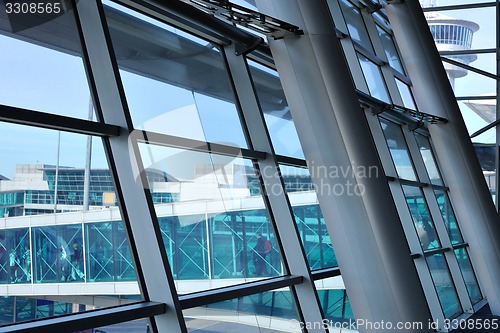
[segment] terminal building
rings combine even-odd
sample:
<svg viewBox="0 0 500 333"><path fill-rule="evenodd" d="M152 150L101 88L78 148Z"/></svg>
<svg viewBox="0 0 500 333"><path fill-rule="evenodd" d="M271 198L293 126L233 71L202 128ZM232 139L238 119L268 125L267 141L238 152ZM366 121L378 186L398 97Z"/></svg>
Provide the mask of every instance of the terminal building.
<svg viewBox="0 0 500 333"><path fill-rule="evenodd" d="M453 92L453 80L467 73L459 66L443 66L433 38L462 51L469 50L476 23L423 13L418 1L328 0L257 0L253 1L183 0L90 0L47 3L43 6L0 4L0 137L3 143L0 170L0 322L0 332L236 332L451 332L473 321L479 313L488 313L482 323L497 331L500 312L500 226L497 212ZM468 54L455 60L467 65L476 59Z"/></svg>

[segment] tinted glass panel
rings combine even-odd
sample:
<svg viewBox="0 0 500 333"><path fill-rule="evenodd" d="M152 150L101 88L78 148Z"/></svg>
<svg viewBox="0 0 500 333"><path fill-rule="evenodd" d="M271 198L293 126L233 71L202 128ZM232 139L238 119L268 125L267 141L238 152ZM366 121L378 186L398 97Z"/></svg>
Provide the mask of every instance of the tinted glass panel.
<svg viewBox="0 0 500 333"><path fill-rule="evenodd" d="M461 248L454 251L467 288L468 293L471 300L472 304L475 304L482 300L482 297L476 277L471 264L466 248Z"/></svg>
<svg viewBox="0 0 500 333"><path fill-rule="evenodd" d="M245 332L263 332L276 333L285 331L288 332L301 332L294 301L291 292L287 287L282 290L266 292L229 300L191 309L183 310L183 314L186 321L188 332L200 332L201 327L204 331L216 333Z"/></svg>
<svg viewBox="0 0 500 333"><path fill-rule="evenodd" d="M331 240L325 224L321 209L317 201L316 193L307 168L302 168L280 165L280 169L289 199L292 206L295 219L309 264L312 270L338 266L333 249Z"/></svg>
<svg viewBox="0 0 500 333"><path fill-rule="evenodd" d="M286 98L277 72L252 61L248 61L251 74L261 108L264 113L265 120L272 142L276 154L304 159L304 156Z"/></svg>
<svg viewBox="0 0 500 333"><path fill-rule="evenodd" d="M454 213L447 194L446 192L439 190L435 190L435 195L447 230L451 240L452 244L456 244L463 243L463 239Z"/></svg>
<svg viewBox="0 0 500 333"><path fill-rule="evenodd" d="M261 278L283 274L279 251L271 223L266 211L261 192L259 179L250 160L206 153L145 144L139 144L140 152L147 175L149 190L153 196L160 193L169 200L154 205L175 279L228 279L219 285L241 283L250 278ZM191 287L205 290L212 286L208 281ZM196 290L190 289L178 292L192 292Z"/></svg>
<svg viewBox="0 0 500 333"><path fill-rule="evenodd" d="M401 73L404 73L399 57L398 53L395 46L394 41L391 34L390 34L384 29L377 25L377 29L379 34L388 60L390 65L395 69Z"/></svg>
<svg viewBox="0 0 500 333"><path fill-rule="evenodd" d="M69 7L67 11L63 10L59 16L53 14L52 21L37 15L37 23L31 15L12 15L8 16L2 2L0 13L0 63L0 104L86 119L93 117L93 111L89 113L90 93L82 59L82 53L74 16L74 11Z"/></svg>
<svg viewBox="0 0 500 333"><path fill-rule="evenodd" d="M388 94L384 79L381 72L380 68L374 63L367 58L360 54L358 54L359 61L371 96L387 103L391 103L391 100Z"/></svg>
<svg viewBox="0 0 500 333"><path fill-rule="evenodd" d="M416 107L409 86L404 83L398 79L395 79L401 97L403 101L404 106L413 110L416 110Z"/></svg>
<svg viewBox="0 0 500 333"><path fill-rule="evenodd" d="M381 118L380 121L386 140L388 146L399 178L416 181L417 178L404 136L402 131L401 126Z"/></svg>
<svg viewBox="0 0 500 333"><path fill-rule="evenodd" d="M341 0L339 1L345 20L346 24L348 28L350 37L361 45L369 50L373 51L373 47L360 12L350 1L346 0Z"/></svg>
<svg viewBox="0 0 500 333"><path fill-rule="evenodd" d="M431 182L433 184L439 185L443 185L443 182L441 178L440 174L433 152L429 139L426 137L417 133L415 135L417 143L419 147L419 150L425 165L428 174Z"/></svg>
<svg viewBox="0 0 500 333"><path fill-rule="evenodd" d="M420 188L409 186L402 186L411 215L422 247L424 251L429 249L438 248L441 246L435 229L434 223L427 208L427 204Z"/></svg>
<svg viewBox="0 0 500 333"><path fill-rule="evenodd" d="M426 257L426 260L431 273L432 279L445 317L449 319L456 317L462 313L462 309L453 283L445 259L442 254L436 254L431 256Z"/></svg>

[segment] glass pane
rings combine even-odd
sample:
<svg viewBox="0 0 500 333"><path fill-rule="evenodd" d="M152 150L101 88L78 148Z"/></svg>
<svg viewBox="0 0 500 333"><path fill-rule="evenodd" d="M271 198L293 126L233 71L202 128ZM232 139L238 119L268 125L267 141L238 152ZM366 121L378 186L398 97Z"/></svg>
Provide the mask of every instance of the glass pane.
<svg viewBox="0 0 500 333"><path fill-rule="evenodd" d="M426 257L426 260L431 273L432 278L445 318L451 319L456 317L462 313L462 309L453 283L445 259L442 254L434 254L434 255Z"/></svg>
<svg viewBox="0 0 500 333"><path fill-rule="evenodd" d="M403 101L404 106L413 110L416 110L416 107L413 98L412 94L408 85L407 85L398 79L395 79L401 97Z"/></svg>
<svg viewBox="0 0 500 333"><path fill-rule="evenodd" d="M392 35L382 28L377 25L377 29L379 34L388 60L391 67L392 67L401 73L405 73L404 72Z"/></svg>
<svg viewBox="0 0 500 333"><path fill-rule="evenodd" d="M132 256L129 249L125 232L122 221L91 223L85 225L86 245L86 265L88 280L90 282L132 281L136 281L136 276Z"/></svg>
<svg viewBox="0 0 500 333"><path fill-rule="evenodd" d="M0 122L0 141L9 142L16 138L16 146L5 145L0 148L1 156L7 156L0 165L0 212L6 219L7 225L32 226L31 228L0 230L0 237L0 283L32 283L36 293L45 288L39 284L76 282L87 284L89 291L95 286L95 282L112 282L137 281L132 256L117 204L117 198L101 139L77 134ZM107 293L114 294L121 289L112 284L107 284ZM127 289L137 293L139 289L129 282Z"/></svg>
<svg viewBox="0 0 500 333"><path fill-rule="evenodd" d="M114 48L118 61L121 76L133 122L136 128L182 137L243 147L247 147L236 105L235 98L227 71L222 57L217 47L210 43L136 13L132 13L116 5L117 10L106 6L106 15Z"/></svg>
<svg viewBox="0 0 500 333"><path fill-rule="evenodd" d="M89 113L90 93L82 59L82 52L72 7L60 15L52 15L52 20L36 15L37 23L33 20L32 15L12 15L8 16L2 4L0 12L0 70L2 74L0 80L0 104L56 114L86 119L92 118L93 112Z"/></svg>
<svg viewBox="0 0 500 333"><path fill-rule="evenodd" d="M468 71L467 75L456 79L454 85L455 96L464 98L472 96L494 96L496 91L496 85L497 81L494 79L471 71Z"/></svg>
<svg viewBox="0 0 500 333"><path fill-rule="evenodd" d="M37 255L34 259L35 283L61 282L84 281L83 261L82 238L82 224L77 225L61 226L50 226L33 228L33 249Z"/></svg>
<svg viewBox="0 0 500 333"><path fill-rule="evenodd" d="M475 274L470 261L466 248L461 248L454 251L456 257L466 285L469 296L473 305L477 303L482 300L482 296Z"/></svg>
<svg viewBox="0 0 500 333"><path fill-rule="evenodd" d="M420 188L418 187L407 186L403 185L402 187L405 195L407 204L409 208L421 245L424 251L427 250L441 247L434 225L434 223L429 213L425 199Z"/></svg>
<svg viewBox="0 0 500 333"><path fill-rule="evenodd" d="M271 333L286 332L301 332L299 320L292 295L288 287L284 289L261 293L199 307L185 310L183 312L187 327L189 332L199 332L200 328L214 333L223 332L267 332Z"/></svg>
<svg viewBox="0 0 500 333"><path fill-rule="evenodd" d="M312 270L338 266L336 258L333 249L331 240L318 202L314 186L311 181L308 169L288 166L284 165L280 165L280 169L289 199L293 210L294 216L309 264Z"/></svg>
<svg viewBox="0 0 500 333"><path fill-rule="evenodd" d="M170 259L174 277L179 280L188 279L204 280L211 279L227 279L219 285L241 283L250 278L261 278L283 274L281 264L280 256L273 229L266 211L257 175L250 160L167 147L144 144L139 144L142 160L147 172L150 193L154 194L161 193L165 196L170 196L170 202L155 204L155 210L159 219L165 245ZM208 283L191 284L191 289L178 292L189 292L209 288Z"/></svg>
<svg viewBox="0 0 500 333"><path fill-rule="evenodd" d="M341 276L315 281L319 300L324 314L329 326L334 329L351 332L357 329L356 320L353 314L350 301L346 291L343 287L343 282Z"/></svg>
<svg viewBox="0 0 500 333"><path fill-rule="evenodd" d="M0 284L17 283L32 283L32 273L31 264L32 256L29 237L29 228L18 228L16 229L8 229L0 230Z"/></svg>
<svg viewBox="0 0 500 333"><path fill-rule="evenodd" d="M399 178L410 180L417 181L417 177L413 165L403 133L400 126L387 120L380 118L380 122L383 130L390 153L396 168L397 173Z"/></svg>
<svg viewBox="0 0 500 333"><path fill-rule="evenodd" d="M302 149L284 92L277 72L252 61L248 60L250 71L259 101L271 139L276 154L304 159L304 155Z"/></svg>
<svg viewBox="0 0 500 333"><path fill-rule="evenodd" d="M391 103L391 100L388 94L384 79L381 72L379 67L374 63L367 58L362 55L358 53L359 62L361 66L368 88L371 96L387 103Z"/></svg>
<svg viewBox="0 0 500 333"><path fill-rule="evenodd" d="M437 166L432 148L428 137L415 133L415 137L419 148L420 153L424 162L428 175L432 184L443 185L443 182L441 178L439 170Z"/></svg>
<svg viewBox="0 0 500 333"><path fill-rule="evenodd" d="M496 57L495 53L487 53L483 54L476 54L445 56L446 58L467 64L478 69L488 72L491 74L495 75L496 71ZM468 73L468 70L463 69L464 73Z"/></svg>
<svg viewBox="0 0 500 333"><path fill-rule="evenodd" d="M134 333L148 333L153 332L150 327L147 318L139 319L138 320L128 321L116 324L94 328L92 330L75 332L76 333L117 333L121 332Z"/></svg>
<svg viewBox="0 0 500 333"><path fill-rule="evenodd" d="M30 320L40 319L69 314L86 310L85 306L80 304L76 304L52 301L43 299L29 298L18 296L0 297L0 326L23 322Z"/></svg>
<svg viewBox="0 0 500 333"><path fill-rule="evenodd" d="M344 16L345 21L348 29L350 37L357 42L367 49L373 52L373 47L365 25L362 17L360 12L350 1L346 0L340 0L339 3Z"/></svg>
<svg viewBox="0 0 500 333"><path fill-rule="evenodd" d="M446 192L439 190L434 191L445 225L447 230L450 237L452 244L459 244L464 242L452 207Z"/></svg>

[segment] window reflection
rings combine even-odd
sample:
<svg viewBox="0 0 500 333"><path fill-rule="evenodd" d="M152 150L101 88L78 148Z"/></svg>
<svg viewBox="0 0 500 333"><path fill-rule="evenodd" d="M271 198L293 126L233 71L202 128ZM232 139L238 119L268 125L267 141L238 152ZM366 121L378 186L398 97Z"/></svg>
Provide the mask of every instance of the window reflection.
<svg viewBox="0 0 500 333"><path fill-rule="evenodd" d="M404 106L413 110L416 110L416 107L413 98L412 94L408 85L404 83L400 80L399 79L395 79L401 97L403 101L403 106Z"/></svg>

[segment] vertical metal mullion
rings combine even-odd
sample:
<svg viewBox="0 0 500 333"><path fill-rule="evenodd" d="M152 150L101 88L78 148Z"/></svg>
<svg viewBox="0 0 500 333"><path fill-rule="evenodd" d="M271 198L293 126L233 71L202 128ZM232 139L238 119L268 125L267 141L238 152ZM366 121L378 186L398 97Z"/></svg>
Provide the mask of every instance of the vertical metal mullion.
<svg viewBox="0 0 500 333"><path fill-rule="evenodd" d="M293 215L290 203L285 192L285 188L282 178L277 176L279 169L278 165L263 116L255 94L254 86L250 78L245 58L235 55L235 45L230 45L223 49L239 100L241 106L243 118L247 128L250 141L255 149L267 153L268 159L256 161L260 170L272 170L272 172L261 172L261 179L274 218L276 234L276 240L282 252L283 260L289 274L303 276L304 282L292 289L300 319L310 323L321 323L323 319L323 314L304 250ZM316 328L308 332L325 332L325 329ZM273 188L281 188L281 193L276 194Z"/></svg>
<svg viewBox="0 0 500 333"><path fill-rule="evenodd" d="M495 205L498 212L500 209L500 198L499 194L500 182L499 172L500 164L500 127L496 125L496 144L495 148L496 156L495 184ZM498 0L496 3L496 69L497 77L500 77L500 17L500 3ZM500 82L498 79L496 82L496 120L500 120Z"/></svg>
<svg viewBox="0 0 500 333"><path fill-rule="evenodd" d="M136 141L128 140L133 128L119 77L119 73L102 5L99 0L89 1L76 2L75 12L84 49L87 74L92 84L96 106L102 114L101 121L119 126L122 130L119 136L103 140L114 182L120 200L120 208L132 253L142 295L147 300L165 303L169 310L164 314L150 318L153 329L161 333L172 332L187 332L176 290L172 274L169 268L161 234L154 211L153 203L145 188L136 183L136 178L145 181L145 175L137 170L143 170Z"/></svg>

